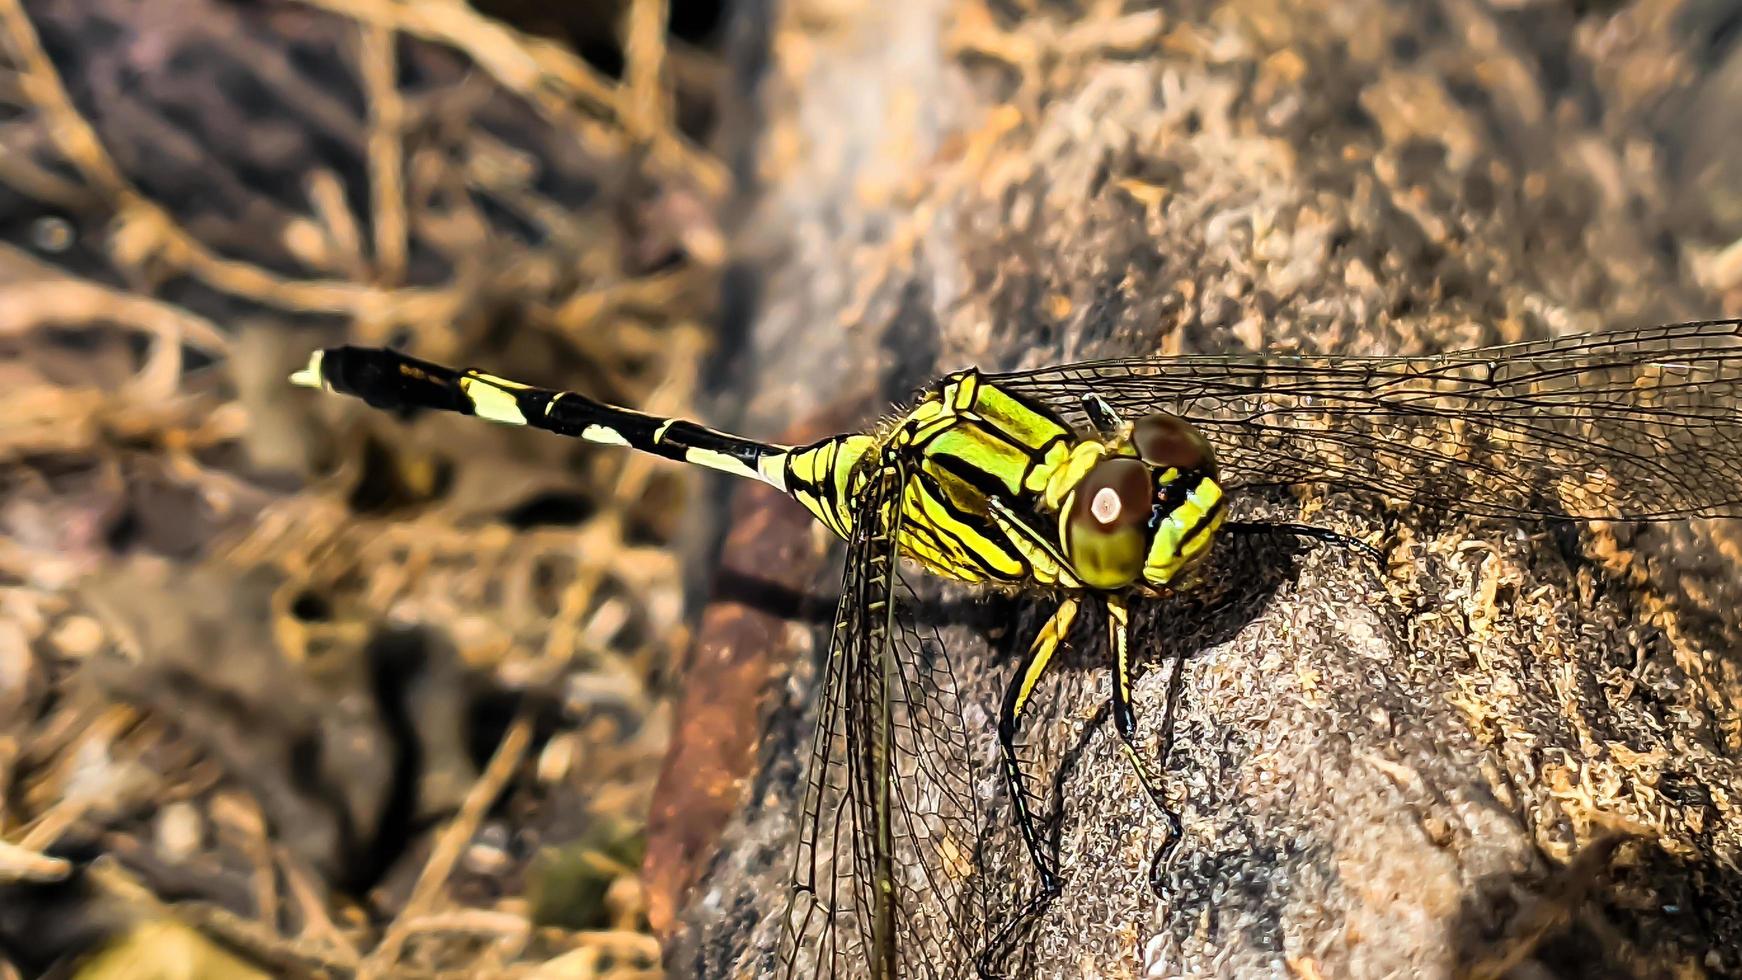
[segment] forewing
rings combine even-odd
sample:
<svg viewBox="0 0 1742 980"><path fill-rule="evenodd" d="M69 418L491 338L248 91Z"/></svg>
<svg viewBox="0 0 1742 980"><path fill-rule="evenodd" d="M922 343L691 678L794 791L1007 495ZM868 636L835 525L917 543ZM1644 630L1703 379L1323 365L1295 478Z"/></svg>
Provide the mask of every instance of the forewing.
<svg viewBox="0 0 1742 980"><path fill-rule="evenodd" d="M784 973L792 977L871 977L882 962L895 977L952 978L971 973L977 932L984 918L974 873L978 841L970 749L955 680L935 633L912 625L913 594L899 579L896 562L903 471L899 457L881 460L855 503L855 519L824 679L788 907Z"/></svg>
<svg viewBox="0 0 1742 980"><path fill-rule="evenodd" d="M1742 320L1697 322L1488 348L1430 357L1197 356L1108 360L991 376L994 384L1043 400L1080 424L1082 395L1092 390L1129 418L1160 410L1180 415L1200 427L1216 449L1224 481L1231 486L1317 483L1370 492L1446 512L1521 518L1642 519L1742 516Z"/></svg>

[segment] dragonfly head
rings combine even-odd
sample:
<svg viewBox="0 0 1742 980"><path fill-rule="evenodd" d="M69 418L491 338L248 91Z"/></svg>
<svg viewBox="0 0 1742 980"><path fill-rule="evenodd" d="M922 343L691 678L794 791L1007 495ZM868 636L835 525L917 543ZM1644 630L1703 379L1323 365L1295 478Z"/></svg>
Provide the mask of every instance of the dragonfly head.
<svg viewBox="0 0 1742 980"><path fill-rule="evenodd" d="M1085 584L1098 589L1121 589L1140 580L1151 586L1165 586L1205 554L1223 516L1214 451L1202 433L1182 418L1159 412L1136 420L1126 433L1108 445L1109 453L1093 465L1068 495L1060 512L1060 536L1065 555Z"/></svg>

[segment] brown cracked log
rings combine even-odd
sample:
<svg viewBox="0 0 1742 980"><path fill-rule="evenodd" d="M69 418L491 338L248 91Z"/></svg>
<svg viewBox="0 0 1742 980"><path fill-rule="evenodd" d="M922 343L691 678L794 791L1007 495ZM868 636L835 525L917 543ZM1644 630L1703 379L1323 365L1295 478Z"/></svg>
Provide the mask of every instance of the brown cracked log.
<svg viewBox="0 0 1742 980"><path fill-rule="evenodd" d="M1418 352L1724 313L1736 313L1738 276L1715 245L1737 236L1697 160L1736 159L1736 134L1710 114L1742 53L1695 4L1579 11L1556 4L1269 2L1170 5L1165 13L1096 5L1018 17L970 2L920 0L896 5L791 4L768 33L756 208L744 238L765 282L744 350L745 429L763 433L856 397L895 398L924 379L968 363L996 369L1102 356L1291 347L1308 351ZM1107 719L1105 654L1088 630L1042 688L1025 731L1066 886L1005 966L1013 976L1742 974L1742 728L1737 526L1723 523L1566 529L1434 520L1352 494L1245 499L1246 513L1300 514L1348 531L1383 532L1388 568L1331 549L1222 548L1205 593L1147 608L1135 648L1148 665L1136 693L1150 745L1174 658L1183 658L1183 692L1166 789L1186 828L1162 902L1143 881L1162 826L1144 804ZM673 976L758 976L773 963L808 739L820 630L770 656L760 742L738 811L700 864L667 953ZM951 660L988 718L1017 648L1045 614L1045 601L982 599L949 635ZM992 895L1030 895L1036 883L1006 822L982 871ZM1008 821L1008 801L982 800L994 820ZM974 736L991 759L989 720ZM1696 132L1697 154L1670 151Z"/></svg>

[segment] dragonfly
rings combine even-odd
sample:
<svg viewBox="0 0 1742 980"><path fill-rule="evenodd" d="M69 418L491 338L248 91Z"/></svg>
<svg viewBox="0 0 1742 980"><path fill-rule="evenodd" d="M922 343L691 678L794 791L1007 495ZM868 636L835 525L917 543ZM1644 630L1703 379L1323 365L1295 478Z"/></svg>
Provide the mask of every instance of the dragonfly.
<svg viewBox="0 0 1742 980"><path fill-rule="evenodd" d="M1129 763L1163 826L1149 875L1158 896L1164 857L1182 836L1155 763L1139 744L1129 623L1132 603L1189 588L1219 537L1277 532L1366 547L1366 543L1314 525L1236 521L1228 502L1262 487L1311 485L1378 496L1424 512L1519 521L1652 521L1742 517L1742 320L1707 320L1417 356L1314 356L1274 353L1119 358L1000 373L961 369L928 385L873 427L795 447L763 442L469 369L435 365L389 349L342 346L316 351L293 382L358 397L380 410L438 409L636 450L762 482L788 495L848 545L824 672L778 965L785 976L951 977L994 972L997 953L1065 887L1044 842L1016 737L1038 685L1082 609L1099 607L1111 672L1111 717ZM958 583L1050 598L1053 611L1020 656L997 707L998 778L1038 885L1005 923L990 923L988 886L978 880L974 758L947 652L915 625L904 567Z"/></svg>

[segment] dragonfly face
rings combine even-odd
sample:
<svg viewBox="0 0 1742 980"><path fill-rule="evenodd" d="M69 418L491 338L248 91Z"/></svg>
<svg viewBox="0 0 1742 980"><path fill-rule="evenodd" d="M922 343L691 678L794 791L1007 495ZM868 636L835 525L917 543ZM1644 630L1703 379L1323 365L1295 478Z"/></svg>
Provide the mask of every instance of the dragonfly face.
<svg viewBox="0 0 1742 980"><path fill-rule="evenodd" d="M1086 586L1114 591L1140 582L1153 587L1167 586L1205 555L1223 519L1224 501L1212 448L1202 434L1184 420L1171 414L1156 413L1137 420L1126 433L1116 435L1109 454L1094 464L1066 496L1059 514L1059 536L1064 555Z"/></svg>

